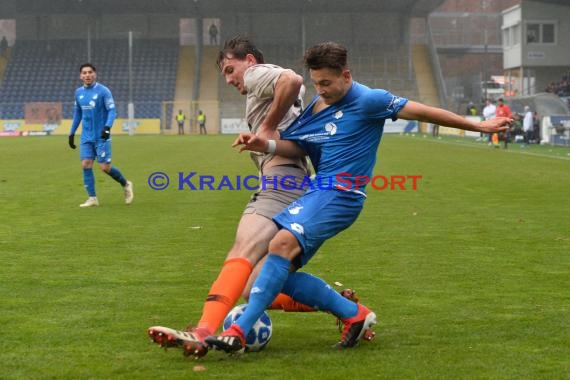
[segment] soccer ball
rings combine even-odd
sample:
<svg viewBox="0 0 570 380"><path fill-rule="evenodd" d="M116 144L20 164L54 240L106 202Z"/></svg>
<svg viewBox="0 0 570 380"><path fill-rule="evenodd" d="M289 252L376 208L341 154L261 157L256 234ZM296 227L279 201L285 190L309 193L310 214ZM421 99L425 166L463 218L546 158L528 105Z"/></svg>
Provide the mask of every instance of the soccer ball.
<svg viewBox="0 0 570 380"><path fill-rule="evenodd" d="M249 332L246 337L246 345L245 352L256 352L262 350L270 341L272 334L272 323L268 313L264 311L260 318L258 319ZM233 308L226 317L223 323L223 329L224 331L230 327L244 312L248 304L241 304Z"/></svg>

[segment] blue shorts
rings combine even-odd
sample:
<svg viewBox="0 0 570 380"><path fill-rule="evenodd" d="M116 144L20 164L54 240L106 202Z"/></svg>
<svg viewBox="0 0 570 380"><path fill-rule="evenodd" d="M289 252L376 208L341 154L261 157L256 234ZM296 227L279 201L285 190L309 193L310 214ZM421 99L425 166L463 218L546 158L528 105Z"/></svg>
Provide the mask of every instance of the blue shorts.
<svg viewBox="0 0 570 380"><path fill-rule="evenodd" d="M80 160L97 160L97 162L102 164L111 162L111 143L110 139L108 140L99 140L95 142L81 142L80 147Z"/></svg>
<svg viewBox="0 0 570 380"><path fill-rule="evenodd" d="M302 249L302 253L293 262L298 268L307 263L325 241L352 225L360 213L364 204L365 196L354 192L337 190L315 190L308 192L292 203L273 218L279 227L287 230L294 234Z"/></svg>

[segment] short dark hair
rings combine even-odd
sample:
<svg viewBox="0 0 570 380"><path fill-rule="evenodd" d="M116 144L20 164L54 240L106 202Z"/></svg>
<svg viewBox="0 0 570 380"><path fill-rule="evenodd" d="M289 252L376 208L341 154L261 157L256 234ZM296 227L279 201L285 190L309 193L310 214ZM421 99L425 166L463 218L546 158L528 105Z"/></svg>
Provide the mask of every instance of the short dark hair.
<svg viewBox="0 0 570 380"><path fill-rule="evenodd" d="M263 54L254 44L248 37L238 35L226 41L223 48L219 51L217 60L216 62L219 69L222 70L222 61L226 58L231 54L232 58L235 58L240 60L244 60L248 54L252 54L255 57L258 64L264 64L264 58Z"/></svg>
<svg viewBox="0 0 570 380"><path fill-rule="evenodd" d="M341 44L334 42L325 42L315 45L307 50L304 56L304 63L306 68L316 70L324 68L332 69L340 73L347 68L347 59L348 53L346 48Z"/></svg>
<svg viewBox="0 0 570 380"><path fill-rule="evenodd" d="M81 65L79 69L79 72L81 72L83 68L88 67L90 67L94 72L98 72L97 71L94 65L90 63L85 63Z"/></svg>

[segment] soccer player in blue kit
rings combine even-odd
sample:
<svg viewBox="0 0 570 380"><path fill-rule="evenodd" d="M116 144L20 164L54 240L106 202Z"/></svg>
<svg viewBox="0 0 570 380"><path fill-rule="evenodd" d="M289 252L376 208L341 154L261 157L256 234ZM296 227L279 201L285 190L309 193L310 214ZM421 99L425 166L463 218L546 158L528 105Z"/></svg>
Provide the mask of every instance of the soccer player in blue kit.
<svg viewBox="0 0 570 380"><path fill-rule="evenodd" d="M73 149L77 149L74 140L75 133L82 122L82 130L80 142L80 156L83 172L83 181L89 198L79 207L90 207L99 205L95 190L95 181L92 168L95 157L101 170L120 183L124 190L125 204L131 204L134 198L132 182L127 180L118 168L111 165L111 146L110 131L117 114L111 91L107 87L96 81L97 77L96 69L90 62L80 65L80 79L84 84L75 91L75 103L73 119L67 144Z"/></svg>
<svg viewBox="0 0 570 380"><path fill-rule="evenodd" d="M244 336L279 292L283 292L297 301L331 313L343 322L342 338L335 346L339 348L353 348L362 338L366 330L376 323L376 314L364 305L346 300L321 279L295 270L307 264L323 242L350 226L357 218L364 204L366 183L371 177L386 119L398 119L417 120L460 129L490 133L504 131L512 120L508 118L497 118L476 123L448 111L408 100L381 89L371 89L353 80L347 64L347 49L331 41L311 47L305 54L304 61L318 94L300 116L281 136L281 140L270 140L246 133L240 135L233 145L243 145L242 150L274 153L285 156L309 155L319 178L326 178L326 189L314 185L302 196L273 218L280 230L270 242L268 257L251 289L248 306L243 315L228 329L218 336L207 337L206 342L215 348L231 353L242 351L245 345Z"/></svg>

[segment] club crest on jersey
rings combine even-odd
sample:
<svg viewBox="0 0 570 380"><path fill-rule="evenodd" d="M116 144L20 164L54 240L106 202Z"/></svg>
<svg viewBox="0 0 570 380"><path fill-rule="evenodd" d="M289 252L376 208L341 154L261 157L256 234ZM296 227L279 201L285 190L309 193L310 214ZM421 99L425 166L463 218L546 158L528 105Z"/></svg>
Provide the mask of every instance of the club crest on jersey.
<svg viewBox="0 0 570 380"><path fill-rule="evenodd" d="M336 134L337 131L337 127L335 123L330 122L325 125L325 131L329 133L328 134L332 136Z"/></svg>
<svg viewBox="0 0 570 380"><path fill-rule="evenodd" d="M297 223L292 223L290 226L292 230L302 235L304 234L304 230L303 226Z"/></svg>
<svg viewBox="0 0 570 380"><path fill-rule="evenodd" d="M339 119L343 117L343 112L340 110L338 110L338 111L334 113L333 117L338 120Z"/></svg>
<svg viewBox="0 0 570 380"><path fill-rule="evenodd" d="M94 100L96 100L98 98L98 94L94 94L92 98Z"/></svg>
<svg viewBox="0 0 570 380"><path fill-rule="evenodd" d="M292 215L295 215L299 214L300 210L304 207L302 206L291 206L288 208L288 212Z"/></svg>

